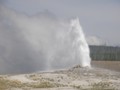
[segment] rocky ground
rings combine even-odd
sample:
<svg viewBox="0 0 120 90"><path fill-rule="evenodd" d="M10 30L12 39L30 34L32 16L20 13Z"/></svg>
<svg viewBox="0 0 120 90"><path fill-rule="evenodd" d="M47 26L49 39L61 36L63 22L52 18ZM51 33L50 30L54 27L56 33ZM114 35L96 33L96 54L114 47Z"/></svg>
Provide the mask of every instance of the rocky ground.
<svg viewBox="0 0 120 90"><path fill-rule="evenodd" d="M1 75L0 78L0 90L120 90L120 72L117 72L104 69L96 68L81 68L79 65L67 70L62 70L50 72L40 72L29 74L11 75Z"/></svg>

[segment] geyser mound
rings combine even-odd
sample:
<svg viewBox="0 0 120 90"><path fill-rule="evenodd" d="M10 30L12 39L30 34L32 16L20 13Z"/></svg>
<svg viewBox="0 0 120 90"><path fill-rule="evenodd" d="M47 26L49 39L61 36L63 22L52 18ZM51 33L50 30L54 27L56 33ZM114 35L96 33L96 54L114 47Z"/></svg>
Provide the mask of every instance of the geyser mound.
<svg viewBox="0 0 120 90"><path fill-rule="evenodd" d="M91 60L89 54L89 48L87 42L86 42L84 34L80 25L79 20L78 18L69 20L70 21L65 21L59 20L48 14L43 12L33 16L28 16L24 14L15 12L15 11L7 9L1 6L0 11L1 9L0 18L0 68L0 72L5 73L24 73L37 71L42 70L61 69L71 67L80 64L81 67L91 66L90 64Z"/></svg>

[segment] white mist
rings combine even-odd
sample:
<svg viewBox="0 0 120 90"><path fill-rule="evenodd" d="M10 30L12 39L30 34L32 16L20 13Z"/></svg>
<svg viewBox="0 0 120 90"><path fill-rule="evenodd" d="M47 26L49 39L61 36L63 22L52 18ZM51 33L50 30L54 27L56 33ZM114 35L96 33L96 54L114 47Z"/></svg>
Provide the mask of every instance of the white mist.
<svg viewBox="0 0 120 90"><path fill-rule="evenodd" d="M58 69L62 69L72 67L76 65L80 64L81 67L88 67L92 66L90 64L91 60L89 54L89 48L85 38L84 34L80 25L79 20L78 18L74 19L69 20L71 21L60 20L53 16L52 17L48 14L47 16L44 12L38 15L28 16L27 15L18 13L12 10L10 10L6 8L1 8L0 19L1 19L0 24L1 22L0 31L0 49L4 50L0 52L5 53L0 55L0 60L3 60L0 64L0 71L3 71L2 68L4 68L4 73L19 72L29 72L51 70ZM10 62L12 63L7 63Z"/></svg>

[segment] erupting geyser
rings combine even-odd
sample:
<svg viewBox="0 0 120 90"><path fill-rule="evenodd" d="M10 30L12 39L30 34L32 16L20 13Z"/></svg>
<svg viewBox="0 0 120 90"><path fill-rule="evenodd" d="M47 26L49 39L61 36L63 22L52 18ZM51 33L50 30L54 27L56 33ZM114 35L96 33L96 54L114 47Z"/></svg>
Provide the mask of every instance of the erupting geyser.
<svg viewBox="0 0 120 90"><path fill-rule="evenodd" d="M76 34L76 37L74 41L74 45L76 46L78 50L77 51L78 59L79 57L81 67L91 67L91 66L90 62L91 64L90 52L89 47L86 41L84 34L82 30L82 26L81 28L78 17L77 19L73 20L71 20L71 26L73 30L73 32L77 33Z"/></svg>
<svg viewBox="0 0 120 90"><path fill-rule="evenodd" d="M49 13L44 12L33 16L28 16L24 14L21 14L3 7L1 7L0 20L0 72L7 73L15 72L19 73L24 73L37 71L41 70L60 69L71 67L80 64L81 67L88 67L92 66L90 64L91 60L89 54L89 48L87 43L85 39L85 37L79 22L79 19L72 19L68 21L66 21L60 20L56 18Z"/></svg>
<svg viewBox="0 0 120 90"><path fill-rule="evenodd" d="M79 20L77 17L76 19L69 20L71 21L65 25L67 25L67 28L63 26L61 26L64 32L62 32L62 30L58 33L61 33L61 36L58 35L60 34L55 34L61 38L57 38L58 42L59 41L58 45L55 41L54 45L55 44L58 46L56 47L61 49L55 49L52 55L52 61L50 57L49 58L48 66L51 66L47 68L56 68L56 67L60 68L61 68L74 65L77 64L78 64L82 67L91 67L91 59L89 53L90 55L89 47L86 41L84 34L80 25ZM56 62L56 64L54 63L51 62ZM62 53L62 57L61 55ZM55 67L53 66L57 66Z"/></svg>

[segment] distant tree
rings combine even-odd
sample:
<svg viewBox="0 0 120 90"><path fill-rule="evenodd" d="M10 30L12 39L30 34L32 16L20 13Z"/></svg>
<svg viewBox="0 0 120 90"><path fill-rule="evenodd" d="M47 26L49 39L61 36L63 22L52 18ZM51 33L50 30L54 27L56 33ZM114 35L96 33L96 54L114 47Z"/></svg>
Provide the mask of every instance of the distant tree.
<svg viewBox="0 0 120 90"><path fill-rule="evenodd" d="M106 46L107 45L103 46L96 46L92 45L94 46L89 46L90 48L90 55L93 61L94 60L113 60L118 61L119 60L120 62L120 47Z"/></svg>

